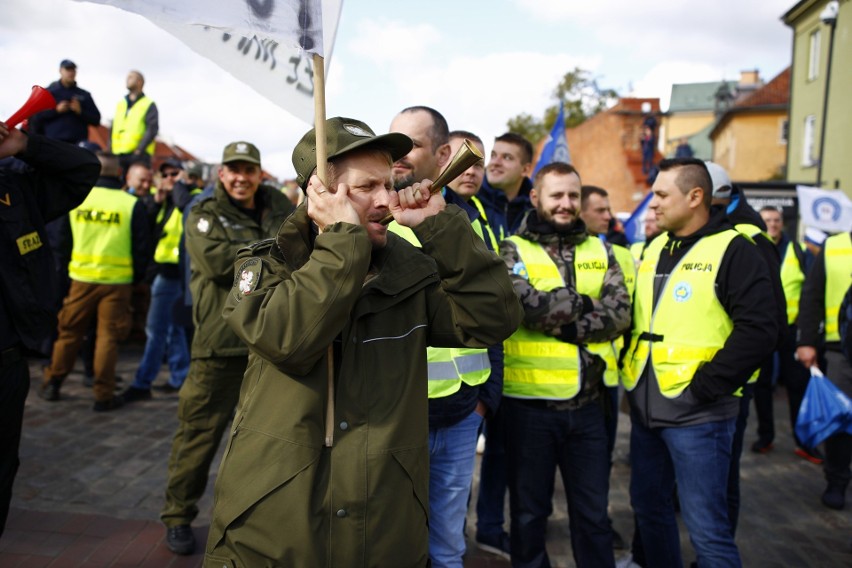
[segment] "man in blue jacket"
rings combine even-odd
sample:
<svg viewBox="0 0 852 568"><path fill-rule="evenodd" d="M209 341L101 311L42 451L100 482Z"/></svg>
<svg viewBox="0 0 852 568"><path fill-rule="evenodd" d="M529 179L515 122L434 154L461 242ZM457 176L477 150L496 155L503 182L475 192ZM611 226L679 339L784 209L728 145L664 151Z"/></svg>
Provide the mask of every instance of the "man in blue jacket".
<svg viewBox="0 0 852 568"><path fill-rule="evenodd" d="M76 77L77 66L73 61L66 59L60 63L60 79L50 84L47 89L53 96L57 103L55 108L38 113L30 121L30 131L54 139L74 144L88 139L88 125L97 126L100 122L101 115L92 97L89 92L77 86Z"/></svg>

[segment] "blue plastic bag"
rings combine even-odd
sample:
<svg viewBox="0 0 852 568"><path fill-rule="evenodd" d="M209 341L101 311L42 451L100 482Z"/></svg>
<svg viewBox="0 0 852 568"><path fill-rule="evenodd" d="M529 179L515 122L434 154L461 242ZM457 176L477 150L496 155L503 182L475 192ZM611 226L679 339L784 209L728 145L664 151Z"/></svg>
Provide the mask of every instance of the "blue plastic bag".
<svg viewBox="0 0 852 568"><path fill-rule="evenodd" d="M838 432L846 432L852 435L852 401L837 387L815 366L811 368L811 377L803 400L801 404L795 428L797 437L805 447L814 447L830 436Z"/></svg>

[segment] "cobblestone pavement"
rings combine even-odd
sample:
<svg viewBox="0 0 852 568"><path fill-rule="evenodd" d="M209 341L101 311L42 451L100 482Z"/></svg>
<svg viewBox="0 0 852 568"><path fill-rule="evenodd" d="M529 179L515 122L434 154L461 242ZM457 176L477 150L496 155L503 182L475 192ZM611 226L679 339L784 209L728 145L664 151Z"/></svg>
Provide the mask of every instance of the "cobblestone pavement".
<svg viewBox="0 0 852 568"><path fill-rule="evenodd" d="M93 413L91 390L83 387L81 372L71 373L62 389L63 400L52 404L35 396L41 373L37 362L30 363L33 383L26 407L21 453L21 465L15 485L10 517L0 543L0 567L34 566L67 567L149 566L200 567L207 532L217 460L211 472L209 489L200 504L201 515L193 525L200 549L194 556L175 557L164 546L164 530L157 518L163 499L169 450L176 425L177 395L154 394L154 398L108 413ZM742 466L742 508L737 539L745 567L852 567L852 494L846 511L832 511L819 504L824 484L820 467L794 456L783 388L778 390L775 401L777 437L774 451L761 456L747 451L754 439L754 424L750 424ZM621 415L610 496L611 515L615 528L629 541L633 528L628 496L629 480L628 451L629 420ZM553 513L548 526L548 547L553 567L572 567L564 492L558 480ZM509 562L476 549L472 540L476 520L471 512L468 519L469 551L465 561L466 568L507 567ZM118 371L126 386L132 379L142 349L139 345L124 345L121 349ZM685 532L681 531L686 566L694 557ZM616 551L617 558L625 555L626 551Z"/></svg>

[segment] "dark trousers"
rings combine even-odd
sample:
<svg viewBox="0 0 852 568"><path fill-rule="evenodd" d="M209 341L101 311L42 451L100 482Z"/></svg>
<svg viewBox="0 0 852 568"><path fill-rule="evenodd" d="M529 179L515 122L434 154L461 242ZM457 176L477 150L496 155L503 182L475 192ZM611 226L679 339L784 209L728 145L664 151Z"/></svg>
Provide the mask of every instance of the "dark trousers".
<svg viewBox="0 0 852 568"><path fill-rule="evenodd" d="M742 397L740 401L740 411L736 421L730 456L729 471L727 486L727 496L728 514L732 532L735 536L737 527L741 500L740 483L740 461L742 453L750 403L754 392L755 384L746 384L742 390Z"/></svg>
<svg viewBox="0 0 852 568"><path fill-rule="evenodd" d="M17 349L13 348L3 352L4 361L0 370L0 535L2 535L8 515L12 494L12 488L19 465L19 450L25 401L29 390L30 380L27 362Z"/></svg>
<svg viewBox="0 0 852 568"><path fill-rule="evenodd" d="M849 484L852 473L850 466L852 462L852 435L845 433L837 433L827 438L825 442L825 451L824 472L827 483L831 486L840 487L845 491ZM842 353L835 351L826 351L826 375L847 397L852 398L852 366Z"/></svg>
<svg viewBox="0 0 852 568"><path fill-rule="evenodd" d="M575 410L556 410L547 407L545 401L526 401L504 397L502 404L505 414L511 521L510 536L513 567L550 567L545 544L547 519L552 509L552 499L556 468L560 471L566 492L572 550L577 567L614 567L611 528L607 517L609 459L603 409L598 400Z"/></svg>
<svg viewBox="0 0 852 568"><path fill-rule="evenodd" d="M774 355L762 365L760 369L757 381L754 385L754 400L755 412L757 420L757 430L758 438L761 442L770 443L774 440L775 435L773 405L774 377L778 359L776 354L772 354Z"/></svg>
<svg viewBox="0 0 852 568"><path fill-rule="evenodd" d="M485 430L486 441L480 467L480 479L476 510L477 517L476 528L477 535L500 535L504 530L504 521L505 497L507 488L506 473L507 466L506 462L504 413L502 402L496 412L485 421Z"/></svg>
<svg viewBox="0 0 852 568"><path fill-rule="evenodd" d="M189 372L179 394L178 414L179 424L174 437L169 462L165 504L160 516L164 524L169 527L190 524L198 514L197 503L205 493L210 467L226 429L232 418L239 399L240 390L247 363L247 356L192 359Z"/></svg>

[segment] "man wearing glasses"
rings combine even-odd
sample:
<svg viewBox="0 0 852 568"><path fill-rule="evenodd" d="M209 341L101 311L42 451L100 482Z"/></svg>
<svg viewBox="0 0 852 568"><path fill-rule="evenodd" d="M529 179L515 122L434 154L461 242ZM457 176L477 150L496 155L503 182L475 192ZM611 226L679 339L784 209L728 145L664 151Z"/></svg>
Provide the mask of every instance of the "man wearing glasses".
<svg viewBox="0 0 852 568"><path fill-rule="evenodd" d="M183 230L182 212L172 198L172 190L183 172L182 162L170 157L159 168L161 177L154 200L160 204L155 218L153 235L155 246L153 261L156 272L151 288L151 301L148 311L145 329L146 337L145 348L133 382L123 394L126 403L150 399L152 383L156 379L165 355L169 368L169 379L161 388L168 392L176 392L181 386L189 370L189 352L185 328L174 321L172 307L182 293L178 263L180 241Z"/></svg>

